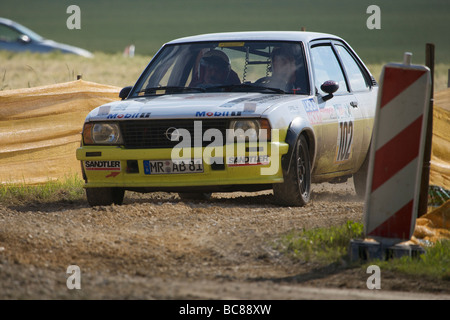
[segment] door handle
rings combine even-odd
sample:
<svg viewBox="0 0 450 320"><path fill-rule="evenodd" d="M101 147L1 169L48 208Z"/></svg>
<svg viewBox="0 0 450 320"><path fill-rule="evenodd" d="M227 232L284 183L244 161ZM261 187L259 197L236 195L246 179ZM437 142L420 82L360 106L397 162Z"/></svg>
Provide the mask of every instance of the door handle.
<svg viewBox="0 0 450 320"><path fill-rule="evenodd" d="M350 104L353 108L357 108L358 106L358 102L356 101L351 101Z"/></svg>

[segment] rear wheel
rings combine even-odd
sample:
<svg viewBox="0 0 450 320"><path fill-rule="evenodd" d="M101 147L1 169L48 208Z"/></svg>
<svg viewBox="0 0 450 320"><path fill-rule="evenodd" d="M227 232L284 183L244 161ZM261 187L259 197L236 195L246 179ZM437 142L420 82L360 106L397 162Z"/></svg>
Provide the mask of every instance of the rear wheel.
<svg viewBox="0 0 450 320"><path fill-rule="evenodd" d="M90 206L105 206L113 204L120 205L123 203L124 196L125 190L121 188L86 188L86 192L87 200Z"/></svg>
<svg viewBox="0 0 450 320"><path fill-rule="evenodd" d="M304 206L309 202L311 189L311 165L308 145L304 136L300 136L296 144L292 161L291 162L288 173L284 175L284 182L280 184L273 184L273 190L276 202L282 205L293 206Z"/></svg>

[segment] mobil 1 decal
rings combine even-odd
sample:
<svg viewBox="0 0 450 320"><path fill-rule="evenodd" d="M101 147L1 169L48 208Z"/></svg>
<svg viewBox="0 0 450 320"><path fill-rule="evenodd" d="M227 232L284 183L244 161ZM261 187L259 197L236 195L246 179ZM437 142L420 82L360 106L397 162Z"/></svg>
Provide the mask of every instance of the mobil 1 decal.
<svg viewBox="0 0 450 320"><path fill-rule="evenodd" d="M336 112L338 121L337 147L335 161L340 162L345 161L350 159L353 140L354 130L354 118L351 112L350 105L346 105L336 104L334 108Z"/></svg>

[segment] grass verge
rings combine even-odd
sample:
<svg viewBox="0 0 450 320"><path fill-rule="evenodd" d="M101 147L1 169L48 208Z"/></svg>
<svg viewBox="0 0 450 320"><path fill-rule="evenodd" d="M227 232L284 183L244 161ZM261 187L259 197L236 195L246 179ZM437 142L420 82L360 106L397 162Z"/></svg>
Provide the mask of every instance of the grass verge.
<svg viewBox="0 0 450 320"><path fill-rule="evenodd" d="M0 184L0 204L4 204L35 203L39 203L63 201L73 202L74 201L82 200L85 194L83 187L84 183L77 174L72 176L68 176L60 180L51 181L41 184L36 185L20 184Z"/></svg>
<svg viewBox="0 0 450 320"><path fill-rule="evenodd" d="M292 231L281 238L278 244L278 250L283 253L300 262L308 262L317 264L321 266L336 264L354 267L354 263L350 263L348 250L351 239L363 238L363 224L351 221L347 221L344 225L325 228L320 228L308 230ZM383 261L376 260L362 263L362 268L366 269L369 264L376 264L383 270L389 270L415 276L426 276L433 279L450 281L450 241L441 241L431 247L425 248L425 254L421 255L417 258L405 257Z"/></svg>
<svg viewBox="0 0 450 320"><path fill-rule="evenodd" d="M347 221L345 225L326 228L320 228L297 231L293 231L283 236L280 240L280 250L292 258L296 260L321 264L330 264L340 260L344 256L348 254L348 247L350 239L361 238L363 233L363 225L352 221Z"/></svg>
<svg viewBox="0 0 450 320"><path fill-rule="evenodd" d="M427 248L425 254L419 256L419 258L402 257L397 259L392 259L388 261L375 261L374 263L384 270L398 271L407 274L417 276L425 276L437 279L450 281L450 241L446 240L434 243L434 246Z"/></svg>

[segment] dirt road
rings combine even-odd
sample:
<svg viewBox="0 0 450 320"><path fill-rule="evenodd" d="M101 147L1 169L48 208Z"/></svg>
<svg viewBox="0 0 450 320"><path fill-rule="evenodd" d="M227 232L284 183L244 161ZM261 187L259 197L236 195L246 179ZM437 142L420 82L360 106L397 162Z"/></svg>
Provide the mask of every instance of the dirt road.
<svg viewBox="0 0 450 320"><path fill-rule="evenodd" d="M85 201L32 204L0 205L0 299L423 299L450 299L449 281L437 283L382 271L382 290L368 290L366 284L369 275L360 268L348 268L344 265L319 268L312 264L295 262L279 253L274 246L281 235L291 230L340 225L349 220L363 221L363 203L357 200L350 182L342 185L319 184L313 186L312 202L304 208L278 207L272 203L272 192L250 193L214 194L210 201L181 201L176 194L157 193L151 194L126 193L124 205L90 208ZM67 283L67 267L76 264L80 269L81 289L68 290Z"/></svg>

